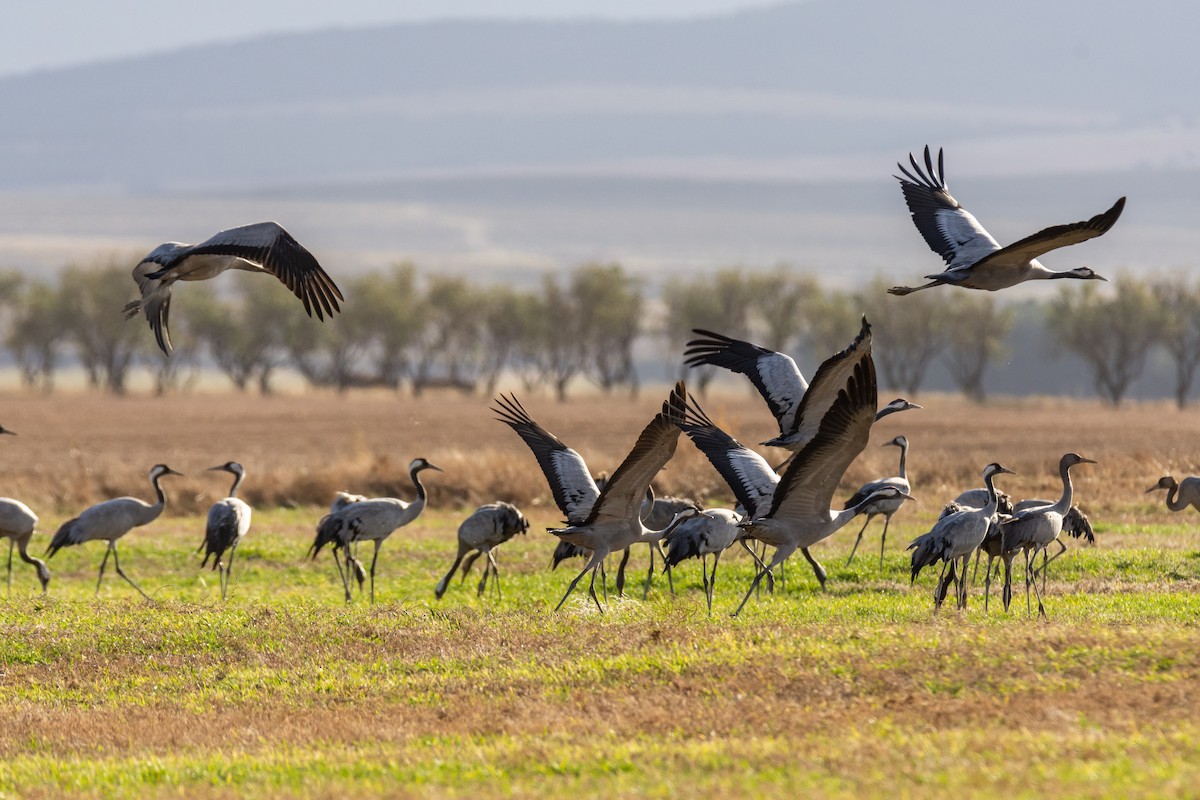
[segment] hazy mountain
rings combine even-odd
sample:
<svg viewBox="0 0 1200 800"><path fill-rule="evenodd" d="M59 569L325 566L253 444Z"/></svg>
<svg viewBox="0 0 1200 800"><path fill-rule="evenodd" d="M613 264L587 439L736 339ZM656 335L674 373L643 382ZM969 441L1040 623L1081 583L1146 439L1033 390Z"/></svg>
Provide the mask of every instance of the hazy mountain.
<svg viewBox="0 0 1200 800"><path fill-rule="evenodd" d="M995 175L1093 172L1139 168L1195 168L1199 163L1196 103L1184 76L1200 74L1200 53L1193 43L1200 7L1178 0L1099 5L1085 0L1023 0L986 4L939 0L823 0L692 21L632 22L442 22L281 36L0 79L0 106L6 110L0 137L0 189L101 187L133 191L344 184L354 187L408 180L550 176L817 182L877 178L879 166L928 141L974 149Z"/></svg>

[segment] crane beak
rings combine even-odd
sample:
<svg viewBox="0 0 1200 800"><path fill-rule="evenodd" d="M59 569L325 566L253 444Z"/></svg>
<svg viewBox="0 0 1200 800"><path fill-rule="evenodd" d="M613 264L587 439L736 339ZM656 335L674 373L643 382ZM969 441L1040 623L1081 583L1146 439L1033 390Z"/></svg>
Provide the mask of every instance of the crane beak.
<svg viewBox="0 0 1200 800"><path fill-rule="evenodd" d="M1086 458L1081 457L1080 459L1080 463L1083 463L1098 464L1098 462L1094 460Z"/></svg>
<svg viewBox="0 0 1200 800"><path fill-rule="evenodd" d="M167 474L179 476L184 476L184 473L179 472L168 467L163 474Z"/></svg>
<svg viewBox="0 0 1200 800"><path fill-rule="evenodd" d="M16 432L2 427L0 425L0 434L17 435Z"/></svg>
<svg viewBox="0 0 1200 800"><path fill-rule="evenodd" d="M1149 493L1153 492L1162 488L1164 488L1157 484L1147 489L1145 493Z"/></svg>
<svg viewBox="0 0 1200 800"><path fill-rule="evenodd" d="M434 465L426 461L426 467L435 471L444 472L441 468Z"/></svg>
<svg viewBox="0 0 1200 800"><path fill-rule="evenodd" d="M227 468L223 465L211 467L205 471L223 471Z"/></svg>

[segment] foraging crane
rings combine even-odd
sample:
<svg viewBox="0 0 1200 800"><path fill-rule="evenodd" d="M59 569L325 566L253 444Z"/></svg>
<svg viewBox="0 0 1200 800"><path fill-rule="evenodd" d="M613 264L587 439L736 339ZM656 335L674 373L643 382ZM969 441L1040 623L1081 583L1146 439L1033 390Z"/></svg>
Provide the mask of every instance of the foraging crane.
<svg viewBox="0 0 1200 800"><path fill-rule="evenodd" d="M330 513L335 513L354 503L363 501L369 499L365 496L351 493L344 491L337 491L330 507Z"/></svg>
<svg viewBox="0 0 1200 800"><path fill-rule="evenodd" d="M915 581L922 569L942 561L943 569L934 593L935 609L940 607L951 582L956 582L957 607L965 610L967 603L967 563L970 557L983 542L989 530L997 521L998 497L993 478L999 474L1016 474L1012 470L994 462L984 467L983 476L988 496L986 504L981 508L965 508L939 518L930 531L914 539L907 548L911 551L911 583Z"/></svg>
<svg viewBox="0 0 1200 800"><path fill-rule="evenodd" d="M235 550L250 528L252 512L250 506L238 497L237 492L246 475L243 467L239 462L229 461L222 465L211 467L208 471L226 471L233 475L234 479L228 495L211 506L208 512L205 537L200 549L206 551L200 568L206 567L211 555L213 561L212 570L218 571L222 601L226 598ZM223 559L226 550L230 554L227 564Z"/></svg>
<svg viewBox="0 0 1200 800"><path fill-rule="evenodd" d="M20 501L10 498L0 498L0 537L9 538L10 544L7 565L7 589L11 592L13 550L16 549L21 560L34 566L45 595L50 581L50 573L44 561L28 554L27 549L38 522L38 518L30 508Z"/></svg>
<svg viewBox="0 0 1200 800"><path fill-rule="evenodd" d="M515 396L499 396L493 409L499 420L512 427L534 454L546 478L557 504L566 516L567 527L548 531L563 540L589 550L591 554L587 564L571 583L555 609L560 609L585 574L590 573L589 595L602 613L603 609L594 587L596 577L609 553L626 548L638 542L656 542L686 518L700 513L692 507L678 512L663 530L650 530L641 520L641 504L652 480L674 454L680 432L675 423L682 419L686 390L682 381L677 383L661 410L643 430L630 453L608 480L603 490L598 488L581 456L531 418Z"/></svg>
<svg viewBox="0 0 1200 800"><path fill-rule="evenodd" d="M47 551L47 558L51 558L62 547L75 545L94 540L105 540L109 543L100 566L96 591L98 595L109 554L113 557L115 568L119 576L131 585L147 600L152 599L120 568L116 542L133 528L146 525L158 518L165 507L166 496L159 481L166 475L183 475L161 463L153 466L149 472L149 478L156 496L156 502L151 504L137 498L126 496L108 500L89 507L78 516L62 524L54 536Z"/></svg>
<svg viewBox="0 0 1200 800"><path fill-rule="evenodd" d="M370 569L370 603L375 604L374 587L376 563L383 541L399 528L411 523L419 517L427 504L427 492L419 476L420 472L429 469L441 472L440 468L422 458L415 458L408 466L409 477L416 491L416 497L412 502L390 497L370 498L347 504L340 510L327 515L318 522L315 540L308 553L315 559L325 544L333 544L334 558L343 581L346 602L350 601L349 571L352 567L357 575L362 575L362 564L350 552L351 544L363 541L373 541L374 551ZM337 555L339 550L345 554L346 570L344 574Z"/></svg>
<svg viewBox="0 0 1200 800"><path fill-rule="evenodd" d="M1109 210L1084 221L1049 227L1005 247L1001 246L957 200L949 194L944 177L943 154L939 148L937 169L933 166L929 146L924 151L925 170L910 152L913 173L898 163L904 177L897 176L914 224L932 250L943 258L948 267L942 272L924 276L932 282L916 287L895 286L888 291L895 295L903 295L940 285L950 285L989 291L1004 289L1029 280L1070 278L1086 280L1107 280L1086 266L1064 271L1052 271L1043 266L1036 258L1055 249L1082 242L1103 235L1115 224L1125 206L1125 197L1120 197Z"/></svg>
<svg viewBox="0 0 1200 800"><path fill-rule="evenodd" d="M810 386L790 356L747 342L702 329L693 330L703 338L690 341L684 355L686 366L714 365L747 376L767 403L779 426L780 436L763 443L797 452L815 435L823 417L844 385L863 349L870 349L870 326L864 317L859 334L849 347L825 360L818 369ZM922 408L917 404L898 398L877 411L876 420L895 412Z"/></svg>
<svg viewBox="0 0 1200 800"><path fill-rule="evenodd" d="M699 516L683 521L667 538L668 547L665 560L668 568L676 566L685 559L698 558L702 561L702 579L709 613L711 614L717 566L722 553L741 537L742 531L739 526L744 519L735 512L726 508L704 509ZM708 555L714 556L710 573L708 566Z"/></svg>
<svg viewBox="0 0 1200 800"><path fill-rule="evenodd" d="M31 509L21 501L10 498L0 498L0 537L8 538L10 543L7 564L6 590L11 591L13 550L17 550L21 560L34 566L45 595L50 579L50 573L45 563L40 559L30 556L27 551L28 545L36 529L38 518ZM7 429L0 425L0 435L17 435L14 431Z"/></svg>
<svg viewBox="0 0 1200 800"><path fill-rule="evenodd" d="M1041 572L1044 592L1048 564L1068 549L1060 538L1064 517L1072 506L1073 492L1070 469L1076 465L1097 462L1074 453L1067 453L1062 456L1059 463L1059 470L1063 485L1062 497L1054 504L1029 508L1015 513L1012 519L1002 525L1002 553L1007 554L1022 550L1025 555L1025 578L1028 613L1032 613L1030 605L1029 591L1031 583L1038 600L1039 616L1046 616L1041 596L1036 584L1037 572ZM1011 599L1011 559L1006 562L1005 583L1003 594L1004 606L1007 612ZM1042 568L1031 571L1031 566L1040 551L1043 557ZM1049 544L1057 543L1061 549L1051 558L1047 551Z"/></svg>
<svg viewBox="0 0 1200 800"><path fill-rule="evenodd" d="M174 242L161 244L144 257L132 272L142 298L127 304L124 309L126 320L143 311L162 351L169 356L172 350L168 321L172 284L178 280L191 281L210 279L229 269L268 273L279 279L301 300L309 317L315 312L320 321L339 310L338 301L344 299L339 289L310 252L300 245L288 232L275 222L262 222L221 231L200 244L190 245Z"/></svg>
<svg viewBox="0 0 1200 800"><path fill-rule="evenodd" d="M760 456L737 442L715 426L694 400L690 398L681 427L720 473L748 513L741 525L743 546L747 537L777 548L769 563L762 564L734 615L738 615L763 578L799 548L807 548L833 534L873 502L902 495L901 490L890 486L873 493L856 506L841 510L831 509L832 497L846 468L865 448L877 408L875 367L867 348L858 359L846 383L825 415L815 436L802 448L781 477Z"/></svg>
<svg viewBox="0 0 1200 800"><path fill-rule="evenodd" d="M1002 541L999 524L1011 516L1014 506L1010 495L997 490L997 522L991 525L983 541L976 551L971 581L976 579L981 553L989 556L985 578L985 613L988 609L990 598L990 585L993 577L992 567L996 559L1004 557L1001 551ZM984 488L975 488L963 492L953 500L947 503L940 514L939 519L964 510L981 509L988 501L988 490Z"/></svg>
<svg viewBox="0 0 1200 800"><path fill-rule="evenodd" d="M500 596L500 583L498 565L492 550L518 534L525 534L529 526L529 522L516 506L505 502L497 502L480 506L465 520L461 523L457 531L458 551L451 568L435 587L435 597L440 600L445 592L454 574L462 563L462 580L466 577L476 559L481 555L486 557L483 574L476 595L482 598L490 574L495 577L493 582L498 600Z"/></svg>
<svg viewBox="0 0 1200 800"><path fill-rule="evenodd" d="M864 484L846 503L844 509L856 504L867 495L885 486L895 486L907 493L911 491L906 471L906 458L909 445L905 436L899 435L881 446L897 446L900 450L898 475ZM897 512L904 502L904 496L892 500L880 501L865 509L866 519L859 533L846 563L847 567L852 561L866 528L875 516L883 515L886 521L881 537L880 566L882 570L887 532L891 517Z"/></svg>
<svg viewBox="0 0 1200 800"><path fill-rule="evenodd" d="M1186 477L1178 483L1172 476L1163 476L1156 484L1145 492L1148 493L1163 489L1167 490L1166 501L1167 508L1173 512L1181 511L1190 506L1200 511L1200 477L1194 476Z"/></svg>

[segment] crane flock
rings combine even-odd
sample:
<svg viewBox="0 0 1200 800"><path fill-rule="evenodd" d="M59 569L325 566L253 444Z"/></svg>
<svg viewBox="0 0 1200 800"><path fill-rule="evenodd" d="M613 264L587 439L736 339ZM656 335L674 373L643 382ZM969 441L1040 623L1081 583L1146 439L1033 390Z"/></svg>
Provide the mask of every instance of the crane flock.
<svg viewBox="0 0 1200 800"><path fill-rule="evenodd" d="M746 376L765 402L779 433L761 444L789 453L777 466L718 427L680 380L634 442L627 456L607 480L593 478L582 456L535 421L515 395L497 395L491 410L522 439L539 465L565 524L547 530L557 539L553 565L576 555L586 560L554 609L560 609L587 575L589 598L602 614L607 600L606 558L622 552L616 587L621 593L631 546L647 543L651 556L644 596L649 592L657 550L673 594L670 568L699 557L706 605L712 611L717 566L723 553L738 542L753 558L756 572L732 615L737 616L764 581L772 589L785 561L798 549L810 563L823 591L828 574L808 550L862 514L866 517L846 563L850 564L872 518L883 515L879 568L882 573L891 519L913 498L908 470L909 438L897 434L883 445L900 448L898 474L866 483L842 503L834 500L849 465L866 449L873 425L890 414L922 407L901 398L879 407L871 328L866 318L852 343L820 364L809 383L791 356L705 328L696 328L682 356L686 368L716 367ZM1068 549L1060 534L1095 540L1091 523L1075 502L1070 469L1094 460L1069 452L1058 462L1063 491L1058 501L1026 500L1016 505L994 484L998 475L1015 473L995 461L983 469L984 488L967 490L950 503L931 529L909 543L911 583L928 567L943 565L932 596L937 610L954 584L958 609L968 607L968 561L986 554L985 611L996 559L1004 566L1004 610L1011 604L1013 561L1023 555L1027 613L1032 614L1031 591L1043 616L1048 566ZM947 190L942 150L935 161L927 145L921 162L912 153L896 178L916 229L946 266L920 286L891 288L895 296L943 285L996 292L1033 279L1106 280L1088 267L1053 272L1037 260L1048 252L1104 235L1118 221L1126 202L1123 196L1107 211L1080 222L1051 226L1003 248ZM223 230L196 246L169 242L152 249L132 270L141 298L124 306L126 318L143 313L163 354L172 353L168 316L174 282L210 279L231 268L265 273L279 278L319 320L338 312L344 296L314 256L275 222L262 222ZM352 575L361 591L369 574L371 603L375 602L376 563L384 540L419 518L429 501L420 473L442 469L419 457L408 468L414 500L338 492L308 551L314 559L329 545L347 603L352 600ZM148 600L150 596L120 568L116 543L129 532L157 520L168 501L161 480L180 473L161 463L148 471L156 502L121 496L90 507L58 528L47 549L47 559L64 547L99 539L108 543L97 579L98 594L110 555L118 575ZM496 601L501 599L497 548L530 528L529 519L513 504L499 501L478 507L459 525L454 563L433 589L435 598L443 599L457 571L465 578L477 558L485 561L476 594L483 599L490 579ZM239 462L208 468L234 476L229 492L208 510L201 565L219 572L221 600L227 599L235 551L250 531L252 510L237 494L247 473ZM727 485L736 507L703 508L693 501L655 502L652 482L676 452L681 433L700 451ZM8 584L11 589L13 551L35 568L44 594L51 582L47 563L28 554L39 518L20 500L0 497L0 536L9 539ZM1200 477L1165 477L1146 491L1165 490L1169 510L1200 509ZM374 544L371 565L365 570L355 551L364 541Z"/></svg>

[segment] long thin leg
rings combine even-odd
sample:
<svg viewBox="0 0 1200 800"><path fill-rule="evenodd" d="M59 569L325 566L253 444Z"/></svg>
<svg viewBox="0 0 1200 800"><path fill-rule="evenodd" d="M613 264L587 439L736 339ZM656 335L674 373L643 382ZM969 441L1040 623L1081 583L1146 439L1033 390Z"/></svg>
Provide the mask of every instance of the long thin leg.
<svg viewBox="0 0 1200 800"><path fill-rule="evenodd" d="M651 584L654 571L655 551L656 549L654 543L649 543L649 552L650 558L649 563L650 565L648 571L643 593L643 602L648 598L648 594Z"/></svg>
<svg viewBox="0 0 1200 800"><path fill-rule="evenodd" d="M225 569L225 582L222 594L222 600L225 600L231 578L232 566L236 550L236 544L229 550L229 560Z"/></svg>
<svg viewBox="0 0 1200 800"><path fill-rule="evenodd" d="M593 568L591 581L589 585L589 593L596 605L600 613L603 615L604 611L596 594L594 587L597 569Z"/></svg>
<svg viewBox="0 0 1200 800"><path fill-rule="evenodd" d="M624 549L622 558L620 562L616 579L617 595L623 597L623 592L625 584L625 568L630 558L631 549L628 547Z"/></svg>
<svg viewBox="0 0 1200 800"><path fill-rule="evenodd" d="M975 555L972 576L973 581L977 576L978 567L983 549L984 548L980 547L975 549ZM989 569L991 564L991 556L989 556Z"/></svg>
<svg viewBox="0 0 1200 800"><path fill-rule="evenodd" d="M752 582L749 589L736 610L730 615L736 618L763 577L765 575L769 573L769 569L763 569L758 572Z"/></svg>
<svg viewBox="0 0 1200 800"><path fill-rule="evenodd" d="M673 584L672 568L667 559L666 553L662 547L661 540L654 543L653 547L657 549L664 565L664 571L667 577L669 590L672 596L676 596Z"/></svg>
<svg viewBox="0 0 1200 800"><path fill-rule="evenodd" d="M489 550L487 554L487 559L492 572L493 586L496 593L497 602L502 600L502 595L499 576L498 563L493 552Z"/></svg>
<svg viewBox="0 0 1200 800"><path fill-rule="evenodd" d="M801 552L804 557L812 567L815 575L820 585L821 590L824 591L826 587L826 572L822 565L813 557L807 548L801 548ZM781 577L782 582L782 568L783 562L780 561Z"/></svg>
<svg viewBox="0 0 1200 800"><path fill-rule="evenodd" d="M1041 594L1039 591L1037 583L1037 577L1035 574L1030 582L1032 584L1033 592L1037 599L1039 616L1042 617L1046 617ZM1043 559L1046 559L1045 548L1042 548ZM1036 551L1033 556L1033 560L1036 560ZM1042 567L1045 568L1045 560Z"/></svg>
<svg viewBox="0 0 1200 800"><path fill-rule="evenodd" d="M107 559L114 549L112 541L109 541L109 546L106 550L100 566L98 580L96 589L96 593L98 596L101 586L102 580L106 565Z"/></svg>
<svg viewBox="0 0 1200 800"><path fill-rule="evenodd" d="M491 564L489 561L485 560L484 566L481 578L477 588L477 597L482 598L486 590L487 583L491 569Z"/></svg>
<svg viewBox="0 0 1200 800"><path fill-rule="evenodd" d="M153 602L153 600L131 579L124 573L119 564L119 557L117 552L115 539L110 542L110 548L113 556L115 571L132 586L147 600Z"/></svg>
<svg viewBox="0 0 1200 800"><path fill-rule="evenodd" d="M11 592L12 568L12 562L13 552L15 545L15 539L10 538L10 544L7 563L7 579L6 583L8 592Z"/></svg>
<svg viewBox="0 0 1200 800"><path fill-rule="evenodd" d="M849 566L853 559L858 547L862 540L866 528L869 524L872 518L871 515L867 515L865 521L858 534L851 552L846 562L846 566Z"/></svg>
<svg viewBox="0 0 1200 800"><path fill-rule="evenodd" d="M885 514L885 522L883 531L881 535L880 557L880 561L879 565L881 570L883 569L887 533L890 522L891 514Z"/></svg>
<svg viewBox="0 0 1200 800"><path fill-rule="evenodd" d="M596 566L595 561L595 555L593 558L576 577L570 583L566 592L555 608L557 612L565 602L585 574ZM593 597L594 595L594 583L595 575L593 572Z"/></svg>
<svg viewBox="0 0 1200 800"><path fill-rule="evenodd" d="M714 554L714 561L710 572L707 590L708 608L709 614L711 614L712 605L715 588L715 579L718 565L721 554L722 553L718 552Z"/></svg>
<svg viewBox="0 0 1200 800"><path fill-rule="evenodd" d="M605 560L600 561L599 568L599 573L601 578L604 602L606 606L608 602L607 585L607 577L605 565Z"/></svg>
<svg viewBox="0 0 1200 800"><path fill-rule="evenodd" d="M1002 597L1004 609L1006 613L1010 610L1011 597L1012 562L1016 554L1011 552L1003 554L1002 559L1004 563L1004 585L1002 591Z"/></svg>
<svg viewBox="0 0 1200 800"><path fill-rule="evenodd" d="M989 556L985 577L985 613L989 611L990 593L990 587L992 580L992 564L994 557L990 555ZM979 560L979 550L976 551L975 567L976 573Z"/></svg>
<svg viewBox="0 0 1200 800"><path fill-rule="evenodd" d="M444 594L453 576L458 569L467 551L466 546L460 545L454 561L450 569L438 583L435 587L435 598L440 599ZM462 573L462 579L465 580L467 569L465 566Z"/></svg>
<svg viewBox="0 0 1200 800"><path fill-rule="evenodd" d="M470 552L462 566L462 572L460 578L460 582L465 581L465 578L470 571L475 561L480 555L481 551L475 550Z"/></svg>
<svg viewBox="0 0 1200 800"><path fill-rule="evenodd" d="M967 566L970 559L970 554L961 556L961 563L959 579L961 599L960 608L964 610L967 608L967 602L969 587Z"/></svg>
<svg viewBox="0 0 1200 800"><path fill-rule="evenodd" d="M1032 615L1032 609L1030 595L1030 587L1031 577L1030 573L1031 567L1030 551L1027 549L1024 554L1025 558L1025 585L1027 600L1027 614ZM1036 551L1033 557L1036 560Z"/></svg>
<svg viewBox="0 0 1200 800"><path fill-rule="evenodd" d="M378 556L382 543L382 539L376 539L375 544L373 557L370 568L370 601L372 605L375 603L374 590L376 564Z"/></svg>

